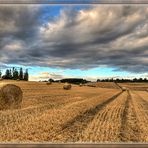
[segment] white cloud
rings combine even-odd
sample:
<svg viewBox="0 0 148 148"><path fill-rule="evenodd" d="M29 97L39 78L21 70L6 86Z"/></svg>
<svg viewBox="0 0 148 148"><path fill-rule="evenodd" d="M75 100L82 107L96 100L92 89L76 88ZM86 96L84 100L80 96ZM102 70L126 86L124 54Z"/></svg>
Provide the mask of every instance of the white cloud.
<svg viewBox="0 0 148 148"><path fill-rule="evenodd" d="M4 46L3 50L8 50L8 52L11 51L18 51L23 49L24 48L22 44L19 42L11 42L13 43L8 43L8 44Z"/></svg>

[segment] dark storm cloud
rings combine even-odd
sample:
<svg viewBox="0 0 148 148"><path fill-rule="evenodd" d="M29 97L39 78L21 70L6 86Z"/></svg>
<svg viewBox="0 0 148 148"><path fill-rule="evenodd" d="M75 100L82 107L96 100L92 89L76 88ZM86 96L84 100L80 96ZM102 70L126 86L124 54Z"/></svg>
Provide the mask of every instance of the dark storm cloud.
<svg viewBox="0 0 148 148"><path fill-rule="evenodd" d="M27 6L12 6L9 5L5 6L0 6L0 37L9 37L23 39L28 39L28 37L32 37L36 31L37 27L38 27L40 22L39 17L38 17L40 13L40 9L37 8L39 7Z"/></svg>
<svg viewBox="0 0 148 148"><path fill-rule="evenodd" d="M45 66L67 68L76 69L74 68L87 69L102 66L113 67L117 70L123 70L133 72L148 72L148 23L148 8L145 6L93 6L86 10L84 9L77 11L70 8L61 11L60 15L54 19L42 21L43 16L49 14L43 14L40 7L21 6L15 7L0 6L0 11L0 62L6 64L17 64L31 66Z"/></svg>

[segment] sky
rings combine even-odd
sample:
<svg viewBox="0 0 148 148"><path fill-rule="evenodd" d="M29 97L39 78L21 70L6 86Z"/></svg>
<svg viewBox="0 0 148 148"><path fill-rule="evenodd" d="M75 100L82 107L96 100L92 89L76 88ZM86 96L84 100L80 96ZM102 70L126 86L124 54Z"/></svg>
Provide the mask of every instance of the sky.
<svg viewBox="0 0 148 148"><path fill-rule="evenodd" d="M15 66L18 67L23 67L24 71L28 67L30 76L29 80L33 81L46 80L50 78L56 79L69 78L82 78L93 81L104 78L131 78L138 77L148 78L148 7L140 5L87 5L10 5L0 5L0 68L4 74L5 69Z"/></svg>

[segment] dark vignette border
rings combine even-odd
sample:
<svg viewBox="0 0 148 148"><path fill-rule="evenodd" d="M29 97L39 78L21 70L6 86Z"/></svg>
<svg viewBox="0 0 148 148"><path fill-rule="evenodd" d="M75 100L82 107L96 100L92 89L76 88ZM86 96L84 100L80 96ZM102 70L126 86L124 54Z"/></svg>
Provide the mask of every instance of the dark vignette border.
<svg viewBox="0 0 148 148"><path fill-rule="evenodd" d="M0 144L0 148L37 148L35 147L44 148L147 148L148 146L148 144L142 144L136 143L138 144L134 143L136 144L122 144L124 143L118 144L112 144L114 143L108 144L110 143L106 144L102 144L104 143L98 144L89 144L91 143L87 144L82 143L78 144L79 143L73 144L50 144L52 143L48 144L49 143L44 144L40 144L36 143L32 144L26 144L28 143L24 144L12 144L8 143L10 144Z"/></svg>
<svg viewBox="0 0 148 148"><path fill-rule="evenodd" d="M148 4L148 0L0 0L0 4Z"/></svg>
<svg viewBox="0 0 148 148"><path fill-rule="evenodd" d="M0 148L33 148L37 147L44 148L81 148L146 148L148 147L148 143L101 143L95 144L87 143L63 144L64 143L60 144L44 143L6 143L0 143ZM22 4L47 4L54 5L61 4L61 5L65 4L65 5L69 4L73 5L74 4L78 5L83 4L81 5L90 4L103 4L112 5L116 4L125 5L123 4L132 5L143 5L148 4L148 0L0 0L0 5L7 4L11 5Z"/></svg>

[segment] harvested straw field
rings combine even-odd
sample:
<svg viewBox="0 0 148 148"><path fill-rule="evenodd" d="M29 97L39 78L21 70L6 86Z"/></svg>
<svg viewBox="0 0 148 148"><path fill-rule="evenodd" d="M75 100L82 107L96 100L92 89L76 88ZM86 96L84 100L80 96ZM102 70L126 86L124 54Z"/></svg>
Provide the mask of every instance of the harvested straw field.
<svg viewBox="0 0 148 148"><path fill-rule="evenodd" d="M109 88L95 87L91 87L85 86L81 87L78 85L72 85L72 88L69 90L63 90L63 83L52 83L52 85L48 85L43 82L34 82L12 81L0 81L0 86L6 84L14 84L20 87L23 92L23 97L22 104L20 109L16 109L0 110L0 132L0 142L51 142L55 143L84 142L90 143L91 142L97 143L102 142L130 142L148 142L148 92L144 90L135 90L130 88L131 84L121 84L121 88L123 86L129 88L128 90L122 91L119 86L111 88L109 83ZM136 84L142 88L147 87L148 89L148 84ZM102 82L102 86L107 86L107 83L103 84Z"/></svg>
<svg viewBox="0 0 148 148"><path fill-rule="evenodd" d="M115 84L117 83L111 82L98 82L96 83L88 83L87 86L88 86L92 87L90 86L94 87L107 88L111 88L118 89L119 87L119 86Z"/></svg>

